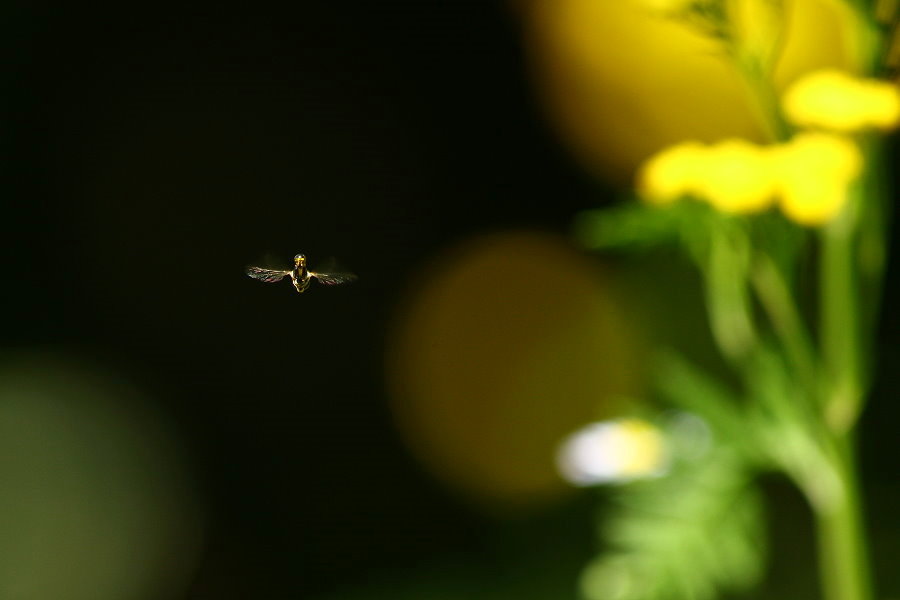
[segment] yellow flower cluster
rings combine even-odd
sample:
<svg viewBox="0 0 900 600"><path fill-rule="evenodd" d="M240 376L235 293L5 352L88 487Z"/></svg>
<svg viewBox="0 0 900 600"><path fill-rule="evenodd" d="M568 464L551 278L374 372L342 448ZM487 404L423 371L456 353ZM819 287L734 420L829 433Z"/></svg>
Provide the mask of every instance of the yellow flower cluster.
<svg viewBox="0 0 900 600"><path fill-rule="evenodd" d="M858 146L848 138L832 134L810 132L798 134L787 143L761 146L743 140L733 139L707 146L696 142L687 142L673 146L650 158L639 173L638 187L643 199L656 204L666 204L686 195L708 202L719 211L736 214L748 214L762 211L777 203L786 216L803 225L817 226L829 221L843 207L849 185L860 172L862 161Z"/></svg>
<svg viewBox="0 0 900 600"><path fill-rule="evenodd" d="M900 93L895 85L875 79L861 79L840 71L830 69L813 72L794 83L787 91L783 100L784 113L790 121L801 127L821 128L839 132L850 132L871 128L887 129L896 126L900 120Z"/></svg>
<svg viewBox="0 0 900 600"><path fill-rule="evenodd" d="M787 217L801 224L814 225L826 223L842 209L846 199L848 186L861 172L863 163L862 156L857 145L848 138L822 133L804 133L796 136L787 144L776 148L775 167L777 171L776 178L779 187L780 207Z"/></svg>
<svg viewBox="0 0 900 600"><path fill-rule="evenodd" d="M849 184L861 173L863 161L859 148L852 139L843 135L871 128L887 129L900 123L900 91L892 84L878 80L857 78L834 69L810 73L793 84L782 99L785 116L794 124L816 130L798 134L786 143L762 146L743 140L726 140L709 146L696 142L686 142L667 148L645 162L638 176L639 193L650 203L666 204L686 195L708 202L717 209L727 213L746 214L762 211L777 203L785 215L796 222L810 226L822 225L832 219L844 207Z"/></svg>

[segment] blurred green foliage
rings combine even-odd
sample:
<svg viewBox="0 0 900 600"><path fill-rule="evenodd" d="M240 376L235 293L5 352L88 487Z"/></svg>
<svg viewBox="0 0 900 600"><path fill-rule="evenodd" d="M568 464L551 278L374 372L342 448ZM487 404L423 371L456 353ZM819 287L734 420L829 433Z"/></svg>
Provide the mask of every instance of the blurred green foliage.
<svg viewBox="0 0 900 600"><path fill-rule="evenodd" d="M197 553L202 521L176 445L164 420L144 403L141 397L127 384L108 373L79 361L45 353L13 358L5 355L0 371L0 598L31 600L116 600L124 598L154 600L168 597L183 587Z"/></svg>

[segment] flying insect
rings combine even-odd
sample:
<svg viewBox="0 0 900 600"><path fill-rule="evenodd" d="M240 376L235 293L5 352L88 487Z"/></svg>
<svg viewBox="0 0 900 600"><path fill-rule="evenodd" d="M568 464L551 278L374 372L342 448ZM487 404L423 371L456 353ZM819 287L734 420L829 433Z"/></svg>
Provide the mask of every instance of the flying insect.
<svg viewBox="0 0 900 600"><path fill-rule="evenodd" d="M327 273L310 271L307 267L307 260L305 254L297 254L294 258L294 268L289 270L275 270L252 266L246 268L246 274L252 278L269 283L278 282L289 275L294 287L298 293L306 292L313 278L323 285L332 286L350 282L356 279L356 275L349 273Z"/></svg>

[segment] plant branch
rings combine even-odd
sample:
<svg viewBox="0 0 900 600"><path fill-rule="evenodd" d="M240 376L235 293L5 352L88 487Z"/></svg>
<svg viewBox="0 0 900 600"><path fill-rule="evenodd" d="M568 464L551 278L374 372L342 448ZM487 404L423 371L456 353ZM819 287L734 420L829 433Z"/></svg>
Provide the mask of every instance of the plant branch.
<svg viewBox="0 0 900 600"><path fill-rule="evenodd" d="M804 389L817 396L818 367L813 344L806 326L798 310L797 305L792 293L775 263L768 255L762 254L758 257L752 273L752 283L763 307L768 315L774 329L782 344L789 359L800 375Z"/></svg>
<svg viewBox="0 0 900 600"><path fill-rule="evenodd" d="M833 465L841 482L841 492L830 506L816 508L819 537L820 568L824 597L828 600L870 600L872 596L865 539L855 466L855 456L852 437L842 436L836 445Z"/></svg>

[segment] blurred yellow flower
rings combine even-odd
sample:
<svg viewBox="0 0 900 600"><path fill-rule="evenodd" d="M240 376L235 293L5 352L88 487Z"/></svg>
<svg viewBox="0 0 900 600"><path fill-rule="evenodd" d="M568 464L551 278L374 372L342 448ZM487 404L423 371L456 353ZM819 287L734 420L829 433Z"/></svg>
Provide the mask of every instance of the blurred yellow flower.
<svg viewBox="0 0 900 600"><path fill-rule="evenodd" d="M690 8L692 4L692 0L637 0L637 5L651 11L667 14L680 13Z"/></svg>
<svg viewBox="0 0 900 600"><path fill-rule="evenodd" d="M796 125L807 127L818 127L840 132L850 132L868 128L890 128L896 126L900 120L900 93L895 85L884 81L858 78L841 71L828 69L814 72L796 81L785 93L783 103L785 114Z"/></svg>
<svg viewBox="0 0 900 600"><path fill-rule="evenodd" d="M642 167L638 176L638 187L641 194L649 203L661 205L667 204L694 191L694 186L701 176L704 160L707 150L705 146L697 142L689 141L669 147L650 158Z"/></svg>
<svg viewBox="0 0 900 600"><path fill-rule="evenodd" d="M724 141L710 147L699 179L695 185L698 195L722 212L741 214L756 212L766 209L771 205L775 192L771 155L766 147L762 147L743 140L733 139Z"/></svg>
<svg viewBox="0 0 900 600"><path fill-rule="evenodd" d="M730 139L711 146L705 146L696 142L687 142L670 147L651 157L640 170L637 188L644 199L653 204L666 204L682 196L693 195L708 202L723 212L743 214L763 210L771 204L775 190L772 178L771 159L765 148L743 140Z"/></svg>
<svg viewBox="0 0 900 600"><path fill-rule="evenodd" d="M590 171L623 185L634 178L636 168L657 150L690 138L708 143L733 136L761 143L769 137L747 88L747 81L726 57L720 44L681 19L668 16L694 4L711 5L710 0L522 0L504 3L516 7L523 19L526 58L537 86L539 100L546 108L550 122L579 161ZM805 73L825 67L850 69L854 66L856 28L850 18L848 2L833 0L727 0L728 9L736 17L735 34L743 57L774 66L773 83L778 91ZM784 4L785 20L777 18L778 4Z"/></svg>
<svg viewBox="0 0 900 600"><path fill-rule="evenodd" d="M666 469L668 463L664 439L660 430L648 422L639 419L630 418L594 423L585 427L571 435L563 444L558 455L559 470L566 480L576 485L590 485L608 482L620 482L661 475Z"/></svg>
<svg viewBox="0 0 900 600"><path fill-rule="evenodd" d="M863 162L859 147L846 137L822 133L804 133L798 135L777 150L778 178L780 206L787 217L802 225L815 226L828 222L842 209L846 201L848 186L860 173Z"/></svg>
<svg viewBox="0 0 900 600"><path fill-rule="evenodd" d="M726 140L710 146L689 142L667 148L649 159L639 173L638 189L644 199L653 204L666 204L682 196L690 195L707 202L718 210L732 214L747 214L765 210L777 199L781 209L787 217L802 225L815 226L825 223L837 214L844 205L849 185L862 169L862 157L856 144L847 137L826 133L808 132L797 135L785 144L761 146L739 139Z"/></svg>

